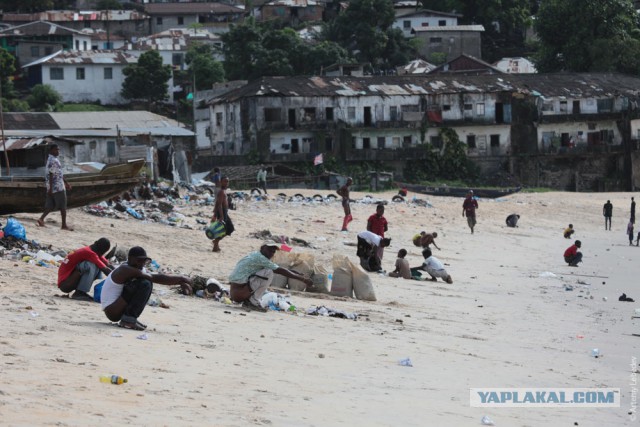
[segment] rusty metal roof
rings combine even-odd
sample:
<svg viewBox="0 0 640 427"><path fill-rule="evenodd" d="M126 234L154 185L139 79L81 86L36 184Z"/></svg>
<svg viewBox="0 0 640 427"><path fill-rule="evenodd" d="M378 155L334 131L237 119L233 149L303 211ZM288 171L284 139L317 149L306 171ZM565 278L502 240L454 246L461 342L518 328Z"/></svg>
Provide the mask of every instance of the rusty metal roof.
<svg viewBox="0 0 640 427"><path fill-rule="evenodd" d="M89 11L58 10L60 11L49 11L34 13L2 13L2 22L28 22L39 21L62 22L85 21L117 21L140 20L145 20L150 17L146 14L131 10L111 10Z"/></svg>
<svg viewBox="0 0 640 427"><path fill-rule="evenodd" d="M90 51L60 51L46 57L37 60L23 66L22 68L27 68L36 65L46 64L51 65L64 65L87 64L121 64L125 65L137 63L138 57L131 54L116 50L94 50Z"/></svg>
<svg viewBox="0 0 640 427"><path fill-rule="evenodd" d="M150 15L158 15L211 14L237 14L244 13L243 9L223 3L150 3L145 5L145 11Z"/></svg>
<svg viewBox="0 0 640 427"><path fill-rule="evenodd" d="M26 130L49 129L60 129L56 123L51 117L49 113L4 113L3 116L4 130Z"/></svg>
<svg viewBox="0 0 640 427"><path fill-rule="evenodd" d="M12 137L6 138L4 144L0 144L0 151L4 151L4 147L8 151L24 149L30 149L39 146L60 142L65 142L72 145L84 144L83 142L60 138L53 136L46 136L44 137Z"/></svg>
<svg viewBox="0 0 640 427"><path fill-rule="evenodd" d="M472 75L447 74L427 75L377 76L303 77L299 76L279 77L264 77L214 99L209 103L233 102L241 98L260 97L311 97L364 96L393 96L431 95L465 93L490 93L505 92L520 93L536 96L551 97L564 96L568 98L603 98L621 96L632 98L640 98L640 78L616 73L555 73L547 74L516 75L512 74Z"/></svg>
<svg viewBox="0 0 640 427"><path fill-rule="evenodd" d="M37 21L11 27L7 29L0 30L0 34L10 36L32 36L55 35L85 35L82 32L47 21Z"/></svg>
<svg viewBox="0 0 640 427"><path fill-rule="evenodd" d="M200 42L215 43L221 40L220 36L201 29L197 31L191 28L180 28L167 30L147 37L141 37L134 43L126 43L125 50L146 50L175 51L186 51L190 45L195 42Z"/></svg>
<svg viewBox="0 0 640 427"><path fill-rule="evenodd" d="M317 6L319 3L314 0L273 0L267 2L262 6L270 6L274 7L276 6L297 7L302 8L312 6Z"/></svg>

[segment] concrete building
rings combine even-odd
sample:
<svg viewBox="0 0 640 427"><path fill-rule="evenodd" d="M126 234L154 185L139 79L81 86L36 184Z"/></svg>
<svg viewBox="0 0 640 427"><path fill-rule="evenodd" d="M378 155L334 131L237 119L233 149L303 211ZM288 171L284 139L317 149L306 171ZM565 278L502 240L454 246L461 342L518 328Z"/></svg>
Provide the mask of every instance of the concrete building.
<svg viewBox="0 0 640 427"><path fill-rule="evenodd" d="M393 28L397 28L403 31L406 38L413 37L412 29L416 28L454 26L458 26L458 19L462 17L461 15L424 9L421 10L410 12L400 15L396 14L396 18L393 24Z"/></svg>
<svg viewBox="0 0 640 427"><path fill-rule="evenodd" d="M151 34L155 34L167 30L175 28L185 28L192 24L200 24L210 32L215 33L223 33L229 31L229 25L233 23L241 22L244 18L245 13L244 9L228 4L211 2L207 3L197 3L150 3L145 5L145 11L151 18Z"/></svg>
<svg viewBox="0 0 640 427"><path fill-rule="evenodd" d="M458 25L454 26L432 27L426 27L412 28L411 33L422 42L418 49L419 54L429 62L434 54L443 55L445 60L450 60L459 56L465 54L478 58L482 58L481 51L481 35L484 30L483 25Z"/></svg>
<svg viewBox="0 0 640 427"><path fill-rule="evenodd" d="M296 26L304 22L319 22L323 20L324 7L323 3L313 0L273 0L265 3L260 7L258 16L260 20L265 21L277 20L287 25Z"/></svg>

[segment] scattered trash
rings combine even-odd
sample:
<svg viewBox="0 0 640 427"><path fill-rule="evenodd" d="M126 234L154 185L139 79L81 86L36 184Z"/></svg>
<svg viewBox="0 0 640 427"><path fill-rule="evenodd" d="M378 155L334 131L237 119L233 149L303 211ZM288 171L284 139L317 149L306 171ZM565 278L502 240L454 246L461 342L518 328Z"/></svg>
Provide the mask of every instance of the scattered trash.
<svg viewBox="0 0 640 427"><path fill-rule="evenodd" d="M413 367L413 365L411 359L407 357L408 358L406 358L399 360L399 365L409 367Z"/></svg>
<svg viewBox="0 0 640 427"><path fill-rule="evenodd" d="M607 297L603 297L603 301L605 302L609 300L608 299Z"/></svg>
<svg viewBox="0 0 640 427"><path fill-rule="evenodd" d="M349 313L344 311L326 307L324 306L312 306L307 309L306 314L309 315L324 316L342 318L353 320L357 320L359 314L355 313Z"/></svg>
<svg viewBox="0 0 640 427"><path fill-rule="evenodd" d="M574 289L572 285L565 285L565 290L568 291L573 291Z"/></svg>
<svg viewBox="0 0 640 427"><path fill-rule="evenodd" d="M148 340L148 338L149 338L147 333L144 333L136 337L137 339L144 340Z"/></svg>
<svg viewBox="0 0 640 427"><path fill-rule="evenodd" d="M105 376L107 375L103 376L100 376L100 382L107 383L115 384L116 385L120 385L128 382L128 380L120 376L115 375L111 375Z"/></svg>
<svg viewBox="0 0 640 427"><path fill-rule="evenodd" d="M633 298L629 298L624 292L619 298L618 301L631 302L635 302Z"/></svg>
<svg viewBox="0 0 640 427"><path fill-rule="evenodd" d="M35 312L36 311L31 311L30 314L33 318L39 317L39 313Z"/></svg>
<svg viewBox="0 0 640 427"><path fill-rule="evenodd" d="M554 278L558 276L554 274L554 273L546 271L539 274L539 277L544 278Z"/></svg>
<svg viewBox="0 0 640 427"><path fill-rule="evenodd" d="M114 337L122 337L123 335L119 333L112 333L111 336Z"/></svg>
<svg viewBox="0 0 640 427"><path fill-rule="evenodd" d="M494 426L495 424L493 420L487 416L486 415L481 418L481 424L483 425L487 425Z"/></svg>
<svg viewBox="0 0 640 427"><path fill-rule="evenodd" d="M593 348L590 353L592 357L597 358L601 357L601 354L599 349L597 348Z"/></svg>

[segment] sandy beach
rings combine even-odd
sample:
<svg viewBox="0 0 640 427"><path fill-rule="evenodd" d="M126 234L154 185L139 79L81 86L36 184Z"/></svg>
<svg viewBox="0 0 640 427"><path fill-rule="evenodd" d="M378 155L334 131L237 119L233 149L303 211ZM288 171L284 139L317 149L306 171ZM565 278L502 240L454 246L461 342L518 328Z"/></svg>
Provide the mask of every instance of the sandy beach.
<svg viewBox="0 0 640 427"><path fill-rule="evenodd" d="M57 270L5 258L0 259L0 352L0 424L10 426L52 425L229 426L478 426L485 414L499 426L630 426L638 423L631 414L632 380L640 352L640 319L631 319L640 304L640 247L629 246L626 234L631 193L551 193L517 194L497 200L479 200L477 232L471 234L462 215L462 199L414 195L430 202L431 208L409 203L388 203L386 213L392 245L384 251L383 268L392 271L398 249L406 248L411 267L421 265L422 257L410 238L421 230L438 232L436 256L445 264L455 283L404 280L371 273L377 302L296 293L290 297L299 314L247 312L238 307L176 293L169 286L155 285L154 290L170 308L147 307L140 319L149 326L146 340L138 339L141 333L112 326L97 304L66 299L56 286ZM75 232L60 231L60 213L51 213L46 228L35 227L36 214L15 215L26 228L28 239L67 251L90 244L103 235L124 248L140 244L163 269L215 278L224 283L238 259L261 245L250 233L268 229L274 234L300 238L312 243L315 248L294 247L294 251L311 253L330 272L333 254L347 255L356 263L354 243L376 205L360 203L352 204L353 220L347 233L339 232L343 215L340 203L284 203L272 200L243 202L231 213L237 232L221 242L222 253L215 253L195 219L210 219L212 207L185 203L177 207L193 230L136 220L101 218L75 208L68 215ZM620 408L470 408L469 388L619 387ZM561 255L573 240L563 239L562 230L571 222L576 228L575 238L583 242L584 261L577 269L566 266ZM357 321L304 315L305 308L321 305L359 314ZM605 231L602 207L608 198L614 204L613 231ZM99 382L99 375L120 374L130 382L119 386ZM513 212L522 215L517 229L505 227L505 217ZM329 194L321 191L277 190L289 194ZM389 202L395 192L371 194ZM638 302L618 302L623 292ZM414 367L401 366L398 360L409 357ZM355 200L372 193L351 193ZM602 357L590 356L597 347Z"/></svg>

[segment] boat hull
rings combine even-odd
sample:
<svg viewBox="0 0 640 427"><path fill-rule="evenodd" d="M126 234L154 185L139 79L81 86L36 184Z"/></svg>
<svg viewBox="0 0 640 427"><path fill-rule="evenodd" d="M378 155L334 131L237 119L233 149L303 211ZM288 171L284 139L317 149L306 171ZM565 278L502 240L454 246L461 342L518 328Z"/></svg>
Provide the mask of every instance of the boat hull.
<svg viewBox="0 0 640 427"><path fill-rule="evenodd" d="M401 188L405 188L412 192L429 195L437 196L460 197L464 197L468 194L469 188L451 187L436 187L413 184L400 183L397 185ZM519 192L521 187L516 188L496 189L473 189L475 197L484 198L497 198L507 196Z"/></svg>
<svg viewBox="0 0 640 427"><path fill-rule="evenodd" d="M80 207L105 200L119 195L137 185L142 180L138 175L145 162L144 160L134 160L124 163L108 165L98 173L91 173L71 174L64 177L71 186L71 190L67 192L67 205L68 209ZM0 179L0 215L5 215L19 213L38 213L43 211L46 194L46 190L44 177L9 177Z"/></svg>

